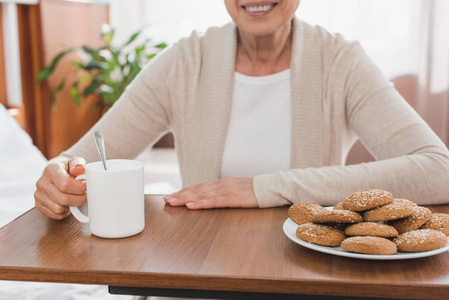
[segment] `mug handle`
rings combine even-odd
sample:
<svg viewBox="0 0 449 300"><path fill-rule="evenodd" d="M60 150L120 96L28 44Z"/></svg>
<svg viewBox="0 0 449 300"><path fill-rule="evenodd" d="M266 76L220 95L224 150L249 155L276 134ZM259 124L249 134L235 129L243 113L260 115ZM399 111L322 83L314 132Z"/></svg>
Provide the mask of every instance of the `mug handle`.
<svg viewBox="0 0 449 300"><path fill-rule="evenodd" d="M79 222L84 223L89 223L89 217L83 214L77 206L70 206L69 208L72 214ZM84 174L81 175L76 177L75 179L78 180L86 180L86 175Z"/></svg>

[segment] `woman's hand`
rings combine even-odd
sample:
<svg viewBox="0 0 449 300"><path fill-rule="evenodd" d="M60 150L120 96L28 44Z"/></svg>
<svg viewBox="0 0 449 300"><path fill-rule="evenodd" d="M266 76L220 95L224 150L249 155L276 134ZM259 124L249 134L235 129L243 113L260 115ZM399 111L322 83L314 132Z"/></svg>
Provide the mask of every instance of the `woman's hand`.
<svg viewBox="0 0 449 300"><path fill-rule="evenodd" d="M203 209L225 207L236 207L245 208L258 207L258 203L253 188L253 178L245 178L225 177L215 181L201 184L183 189L164 198L165 202L172 206L180 206L185 205L190 209Z"/></svg>
<svg viewBox="0 0 449 300"><path fill-rule="evenodd" d="M83 182L74 178L85 173L86 161L82 158L77 157L60 163L52 163L47 166L41 178L37 181L36 185L37 189L34 195L36 208L44 214L51 218L60 220L70 215L69 206L79 206L84 204L87 198L85 192L87 186Z"/></svg>

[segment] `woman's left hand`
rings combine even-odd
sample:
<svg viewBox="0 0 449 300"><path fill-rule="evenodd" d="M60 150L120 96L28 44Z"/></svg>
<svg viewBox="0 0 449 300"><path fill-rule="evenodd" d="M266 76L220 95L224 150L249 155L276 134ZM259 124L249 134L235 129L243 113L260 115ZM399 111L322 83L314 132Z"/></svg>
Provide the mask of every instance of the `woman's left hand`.
<svg viewBox="0 0 449 300"><path fill-rule="evenodd" d="M201 184L183 189L164 198L165 202L172 206L180 206L185 205L190 209L204 209L224 207L236 207L245 208L258 207L258 203L253 188L253 178L225 177L215 181Z"/></svg>

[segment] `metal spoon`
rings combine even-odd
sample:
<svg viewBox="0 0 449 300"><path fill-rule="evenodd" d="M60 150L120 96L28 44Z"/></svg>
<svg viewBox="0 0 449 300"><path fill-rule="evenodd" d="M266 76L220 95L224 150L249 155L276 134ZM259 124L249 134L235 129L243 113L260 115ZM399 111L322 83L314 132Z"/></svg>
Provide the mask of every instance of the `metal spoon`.
<svg viewBox="0 0 449 300"><path fill-rule="evenodd" d="M96 146L103 163L105 171L106 169L107 171L106 159L104 143L103 135L101 131L95 131L94 134L94 138Z"/></svg>

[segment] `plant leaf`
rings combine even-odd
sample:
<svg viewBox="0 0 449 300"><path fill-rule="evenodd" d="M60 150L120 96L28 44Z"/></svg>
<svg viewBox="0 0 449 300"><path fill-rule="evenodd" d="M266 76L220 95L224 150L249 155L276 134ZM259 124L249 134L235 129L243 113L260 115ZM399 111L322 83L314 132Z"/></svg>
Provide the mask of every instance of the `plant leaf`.
<svg viewBox="0 0 449 300"><path fill-rule="evenodd" d="M156 56L156 53L154 53L147 56L148 61L149 60L150 60Z"/></svg>
<svg viewBox="0 0 449 300"><path fill-rule="evenodd" d="M67 77L65 77L60 83L55 90L55 93L59 93L64 87L67 80Z"/></svg>
<svg viewBox="0 0 449 300"><path fill-rule="evenodd" d="M167 44L165 43L161 43L154 46L156 48L163 49L167 47Z"/></svg>
<svg viewBox="0 0 449 300"><path fill-rule="evenodd" d="M38 75L37 76L36 82L39 83L45 80L51 75L54 70L53 68L48 67L39 71Z"/></svg>
<svg viewBox="0 0 449 300"><path fill-rule="evenodd" d="M96 60L100 59L99 58L99 51L101 50L96 50L87 46L83 45L85 46L82 46L83 51L89 54Z"/></svg>
<svg viewBox="0 0 449 300"><path fill-rule="evenodd" d="M85 82L93 76L89 74L87 75L86 75L78 79L79 84L80 83L84 83Z"/></svg>
<svg viewBox="0 0 449 300"><path fill-rule="evenodd" d="M82 69L86 70L86 65L85 65L82 63L78 61L73 61L72 64L76 67L80 69Z"/></svg>
<svg viewBox="0 0 449 300"><path fill-rule="evenodd" d="M54 71L57 65L63 56L74 51L76 49L70 48L66 50L65 51L61 52L54 58L50 64L50 65L43 69L38 73L36 81L39 83L47 79Z"/></svg>
<svg viewBox="0 0 449 300"><path fill-rule="evenodd" d="M126 84L129 84L136 76L141 70L141 68L137 60L135 63L130 66L130 68L128 78L129 78Z"/></svg>
<svg viewBox="0 0 449 300"><path fill-rule="evenodd" d="M71 95L74 101L77 106L80 106L80 99L78 89L78 81L77 81L73 83L71 90Z"/></svg>
<svg viewBox="0 0 449 300"><path fill-rule="evenodd" d="M95 89L96 89L99 82L99 80L98 78L94 78L91 82L84 90L82 95L86 98L87 97L91 94L94 93Z"/></svg>
<svg viewBox="0 0 449 300"><path fill-rule="evenodd" d="M144 44L140 46L135 49L135 54L136 60L142 53L143 52L144 52L146 48L146 45Z"/></svg>
<svg viewBox="0 0 449 300"><path fill-rule="evenodd" d="M123 44L122 48L130 44L140 35L141 31L140 29L139 31L133 34L125 44Z"/></svg>
<svg viewBox="0 0 449 300"><path fill-rule="evenodd" d="M84 64L80 62L73 62L72 64L78 68L88 71L91 71L95 69L102 70L106 70L108 69L108 65L104 63L93 60L92 60L85 64Z"/></svg>
<svg viewBox="0 0 449 300"><path fill-rule="evenodd" d="M64 87L66 83L67 79L68 76L65 76L65 77L59 84L56 88L53 94L53 96L51 100L51 109L54 110L55 110L56 106L57 95Z"/></svg>

